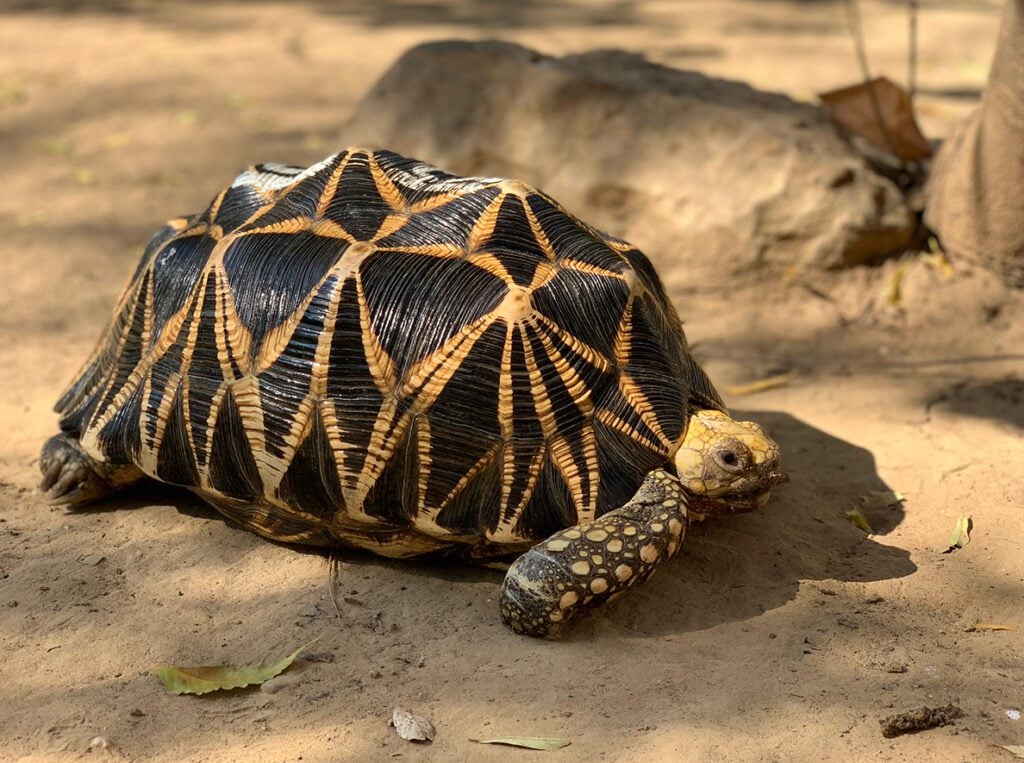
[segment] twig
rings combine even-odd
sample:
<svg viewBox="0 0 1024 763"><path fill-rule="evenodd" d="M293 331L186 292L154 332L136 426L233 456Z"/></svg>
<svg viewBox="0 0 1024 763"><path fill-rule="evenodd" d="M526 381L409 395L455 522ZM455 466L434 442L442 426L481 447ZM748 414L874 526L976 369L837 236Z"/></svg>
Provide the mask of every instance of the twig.
<svg viewBox="0 0 1024 763"><path fill-rule="evenodd" d="M908 59L908 93L912 105L916 94L918 46L917 48L918 30L918 13L919 7L918 0L908 0L909 28Z"/></svg>
<svg viewBox="0 0 1024 763"><path fill-rule="evenodd" d="M867 87L870 103L881 133L892 154L896 156L901 169L906 169L906 164L903 159L899 157L899 153L886 125L870 73L859 8L858 0L845 0L844 5L848 28L853 39L864 82Z"/></svg>

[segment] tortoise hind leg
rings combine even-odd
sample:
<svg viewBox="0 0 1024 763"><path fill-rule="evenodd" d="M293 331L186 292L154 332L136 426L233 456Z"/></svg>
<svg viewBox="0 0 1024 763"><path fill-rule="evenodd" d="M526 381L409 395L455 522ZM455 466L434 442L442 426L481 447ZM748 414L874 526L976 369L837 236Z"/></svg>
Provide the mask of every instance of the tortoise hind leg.
<svg viewBox="0 0 1024 763"><path fill-rule="evenodd" d="M565 529L536 545L513 563L507 574L501 591L500 604L503 620L516 632L537 637L556 638L569 620L618 597L628 589L650 577L657 568L677 553L686 527L687 515L685 496L677 479L662 471L656 471L647 477L634 498L625 505L590 522Z"/></svg>
<svg viewBox="0 0 1024 763"><path fill-rule="evenodd" d="M40 467L43 477L40 487L51 503L77 507L111 494L141 479L145 475L133 464L111 464L98 461L84 451L78 439L64 433L52 437L44 444L40 458Z"/></svg>

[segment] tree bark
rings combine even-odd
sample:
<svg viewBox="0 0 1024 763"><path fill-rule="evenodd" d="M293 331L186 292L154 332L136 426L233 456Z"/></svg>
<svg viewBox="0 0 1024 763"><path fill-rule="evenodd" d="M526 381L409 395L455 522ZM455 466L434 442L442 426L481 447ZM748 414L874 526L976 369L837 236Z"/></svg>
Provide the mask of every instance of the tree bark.
<svg viewBox="0 0 1024 763"><path fill-rule="evenodd" d="M1024 0L1007 0L1003 16L995 56L979 109L957 128L939 151L926 187L925 223L934 232L951 257L975 262L997 272L1011 285L1024 288Z"/></svg>

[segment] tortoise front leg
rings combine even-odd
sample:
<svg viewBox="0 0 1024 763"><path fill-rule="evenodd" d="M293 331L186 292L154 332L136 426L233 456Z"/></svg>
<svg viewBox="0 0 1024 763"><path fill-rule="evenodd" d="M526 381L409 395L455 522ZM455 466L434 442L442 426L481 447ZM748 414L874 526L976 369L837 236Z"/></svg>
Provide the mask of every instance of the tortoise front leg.
<svg viewBox="0 0 1024 763"><path fill-rule="evenodd" d="M513 563L505 578L500 597L503 621L516 632L537 637L556 638L568 621L618 597L631 587L649 578L658 567L676 554L680 546L687 522L686 498L677 479L661 470L649 475L632 500L623 506L589 523L567 528L533 547Z"/></svg>
<svg viewBox="0 0 1024 763"><path fill-rule="evenodd" d="M52 436L44 445L40 457L40 467L43 477L40 487L51 503L68 505L75 507L88 503L117 491L141 479L145 475L133 464L112 464L98 461L84 451L79 440L65 433Z"/></svg>

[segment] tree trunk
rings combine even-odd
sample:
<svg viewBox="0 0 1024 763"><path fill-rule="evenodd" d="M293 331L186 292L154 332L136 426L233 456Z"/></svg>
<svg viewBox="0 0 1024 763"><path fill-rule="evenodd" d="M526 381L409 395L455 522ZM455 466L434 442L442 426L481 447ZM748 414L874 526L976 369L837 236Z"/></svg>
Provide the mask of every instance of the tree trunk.
<svg viewBox="0 0 1024 763"><path fill-rule="evenodd" d="M996 271L1011 285L1024 288L1024 0L1007 0L1003 16L995 56L979 109L955 130L939 151L926 187L925 223L939 238L944 248L952 257L972 261Z"/></svg>

